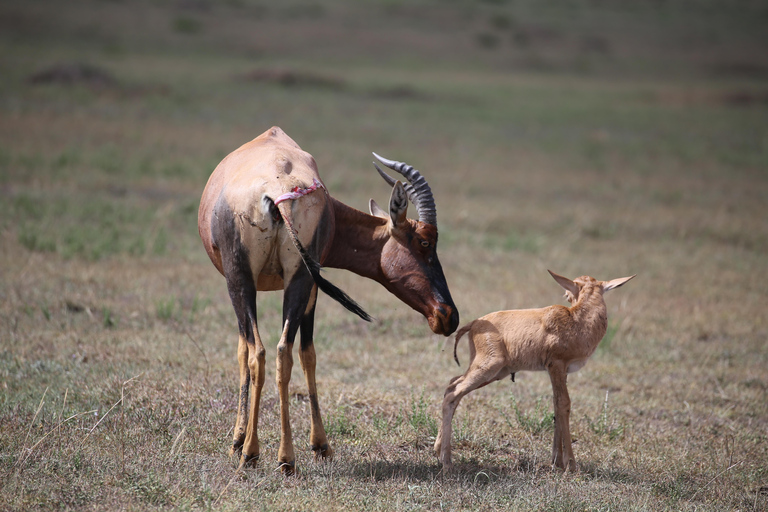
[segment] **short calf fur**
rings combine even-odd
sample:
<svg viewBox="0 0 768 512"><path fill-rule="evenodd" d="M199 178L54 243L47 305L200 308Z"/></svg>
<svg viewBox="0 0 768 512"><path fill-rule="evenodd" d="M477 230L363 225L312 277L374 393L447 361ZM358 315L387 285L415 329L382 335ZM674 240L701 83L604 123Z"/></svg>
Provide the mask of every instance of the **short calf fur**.
<svg viewBox="0 0 768 512"><path fill-rule="evenodd" d="M575 470L576 465L572 450L569 424L570 402L566 384L567 374L577 371L584 366L605 334L607 326L607 310L602 294L625 284L635 275L603 282L586 275L572 280L549 271L552 276L565 290L565 296L572 305L568 307L557 305L537 309L515 310L494 312L473 321L461 328L455 336L454 357L458 363L456 347L463 334L469 334L470 364L465 373L452 379L445 392L442 408L442 421L434 448L445 470L451 468L451 448L452 418L461 398L473 390L509 376L521 371L548 371L553 388L555 423L552 463L559 468Z"/></svg>

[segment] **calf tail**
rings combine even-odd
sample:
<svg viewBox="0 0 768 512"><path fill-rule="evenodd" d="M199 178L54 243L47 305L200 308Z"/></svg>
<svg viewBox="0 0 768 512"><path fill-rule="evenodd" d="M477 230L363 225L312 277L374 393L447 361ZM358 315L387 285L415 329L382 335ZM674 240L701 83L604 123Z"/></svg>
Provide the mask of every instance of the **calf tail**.
<svg viewBox="0 0 768 512"><path fill-rule="evenodd" d="M461 337L470 330L474 322L473 321L459 329L455 335L454 350L454 359L459 366L461 365L457 356L457 346Z"/></svg>
<svg viewBox="0 0 768 512"><path fill-rule="evenodd" d="M325 293L344 307L364 320L370 322L373 318L358 304L342 290L320 275L321 266L319 262L315 260L303 246L300 241L290 219L290 212L289 208L282 208L273 202L270 206L278 211L285 223L290 238L297 249L304 263L318 287Z"/></svg>

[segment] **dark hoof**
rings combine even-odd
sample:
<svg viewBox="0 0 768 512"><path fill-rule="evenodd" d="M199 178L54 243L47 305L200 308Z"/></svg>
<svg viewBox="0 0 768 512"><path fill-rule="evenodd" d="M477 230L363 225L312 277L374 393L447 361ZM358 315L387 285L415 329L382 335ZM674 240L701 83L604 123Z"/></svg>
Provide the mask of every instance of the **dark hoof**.
<svg viewBox="0 0 768 512"><path fill-rule="evenodd" d="M259 459L259 453L251 455L242 454L240 461L239 469L250 468L256 467L256 465Z"/></svg>
<svg viewBox="0 0 768 512"><path fill-rule="evenodd" d="M282 472L284 476L293 476L297 474L297 471L295 465L295 461L291 462L279 462L279 468Z"/></svg>
<svg viewBox="0 0 768 512"><path fill-rule="evenodd" d="M314 453L315 459L331 459L333 456L333 451L327 443L320 446L311 446L311 448Z"/></svg>

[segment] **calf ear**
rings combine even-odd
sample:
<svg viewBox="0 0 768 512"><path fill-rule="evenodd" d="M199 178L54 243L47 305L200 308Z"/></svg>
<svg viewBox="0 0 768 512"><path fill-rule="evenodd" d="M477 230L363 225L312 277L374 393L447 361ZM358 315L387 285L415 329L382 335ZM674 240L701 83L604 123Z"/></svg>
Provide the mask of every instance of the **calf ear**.
<svg viewBox="0 0 768 512"><path fill-rule="evenodd" d="M388 218L387 213L372 199L370 199L369 204L369 209L370 213L374 216L384 218Z"/></svg>
<svg viewBox="0 0 768 512"><path fill-rule="evenodd" d="M579 287L571 280L565 277L559 275L555 273L550 270L548 271L558 284L573 295L573 297L578 297L579 293Z"/></svg>
<svg viewBox="0 0 768 512"><path fill-rule="evenodd" d="M628 277L619 278L611 280L612 281L603 282L603 288L604 292L617 288L621 286L636 276L636 274Z"/></svg>
<svg viewBox="0 0 768 512"><path fill-rule="evenodd" d="M406 221L406 217L408 204L408 199L403 184L398 180L394 185L390 199L389 208L389 213L393 226L397 226L401 225Z"/></svg>

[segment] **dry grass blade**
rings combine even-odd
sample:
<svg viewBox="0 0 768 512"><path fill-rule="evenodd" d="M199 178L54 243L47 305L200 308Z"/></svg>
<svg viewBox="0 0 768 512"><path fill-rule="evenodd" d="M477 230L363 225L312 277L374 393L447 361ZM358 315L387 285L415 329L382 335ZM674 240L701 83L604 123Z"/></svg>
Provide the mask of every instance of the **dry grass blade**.
<svg viewBox="0 0 768 512"><path fill-rule="evenodd" d="M44 399L49 389L47 386L44 391L34 415L28 427L26 435L22 444L22 453L20 453L20 460L25 459L24 454L26 451L26 444L29 438L31 431L33 425L42 408L44 403Z"/></svg>
<svg viewBox="0 0 768 512"><path fill-rule="evenodd" d="M180 449L180 443L186 431L186 426L184 426L177 435L174 440L169 453L169 457L173 457L174 453L176 453L177 447Z"/></svg>
<svg viewBox="0 0 768 512"><path fill-rule="evenodd" d="M26 450L26 453L23 458L18 461L16 465L23 465L26 460L31 456L37 446L41 444L52 432L59 430L61 426L76 418L89 414L96 413L98 409L87 411L75 414L57 423L54 428L45 433L36 443Z"/></svg>
<svg viewBox="0 0 768 512"><path fill-rule="evenodd" d="M195 338L194 338L186 327L184 327L184 332L195 347L202 355L206 363L206 371L205 375L206 379L209 377L210 371L210 363L207 355L200 346Z"/></svg>
<svg viewBox="0 0 768 512"><path fill-rule="evenodd" d="M86 441L93 432L102 422L109 414L112 410L124 401L124 391L126 386L134 380L143 375L143 371L142 373L135 376L122 383L121 390L121 396L110 408L94 425L88 432L82 440L79 446L78 450L82 448Z"/></svg>
<svg viewBox="0 0 768 512"><path fill-rule="evenodd" d="M743 464L743 460L742 462L738 462L731 465L727 467L719 472L710 480L706 484L702 486L698 489L692 494L690 499L691 501L701 492L705 490L716 480L724 474L733 469Z"/></svg>

